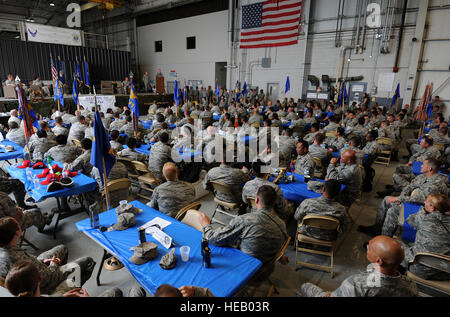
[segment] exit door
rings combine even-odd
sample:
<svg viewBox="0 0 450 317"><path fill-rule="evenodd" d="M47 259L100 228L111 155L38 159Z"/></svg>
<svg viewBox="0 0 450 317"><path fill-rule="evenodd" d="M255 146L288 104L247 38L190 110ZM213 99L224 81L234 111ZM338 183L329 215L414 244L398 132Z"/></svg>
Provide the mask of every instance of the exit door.
<svg viewBox="0 0 450 317"><path fill-rule="evenodd" d="M216 62L215 65L215 79L219 80L218 81L219 86L223 88L226 87L226 78L227 72L226 65L227 67L227 62ZM212 87L215 92L215 81L214 83L214 87Z"/></svg>
<svg viewBox="0 0 450 317"><path fill-rule="evenodd" d="M279 83L268 83L267 85L267 89L266 93L268 100L271 100L274 105L277 100L278 100L279 96Z"/></svg>

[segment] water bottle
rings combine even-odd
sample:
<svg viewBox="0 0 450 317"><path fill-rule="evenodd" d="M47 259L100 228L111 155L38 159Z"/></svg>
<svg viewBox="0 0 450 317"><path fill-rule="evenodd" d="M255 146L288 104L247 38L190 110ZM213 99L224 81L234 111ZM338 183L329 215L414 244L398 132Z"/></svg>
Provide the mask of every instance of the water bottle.
<svg viewBox="0 0 450 317"><path fill-rule="evenodd" d="M304 174L304 182L307 184L308 183L310 179L309 170L306 168L305 167Z"/></svg>
<svg viewBox="0 0 450 317"><path fill-rule="evenodd" d="M209 247L208 241L206 238L202 238L201 245L201 251L203 259L203 265L205 268L209 268L211 265L211 250Z"/></svg>
<svg viewBox="0 0 450 317"><path fill-rule="evenodd" d="M145 229L139 229L139 237L140 243L142 243L146 242L146 238Z"/></svg>
<svg viewBox="0 0 450 317"><path fill-rule="evenodd" d="M89 210L90 218L91 228L98 228L100 227L99 216L97 205L97 203L94 204L89 206Z"/></svg>

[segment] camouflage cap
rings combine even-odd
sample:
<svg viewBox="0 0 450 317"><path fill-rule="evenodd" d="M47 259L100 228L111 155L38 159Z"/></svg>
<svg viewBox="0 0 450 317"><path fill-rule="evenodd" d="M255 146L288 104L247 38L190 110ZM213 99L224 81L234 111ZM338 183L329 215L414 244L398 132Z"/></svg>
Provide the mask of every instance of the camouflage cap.
<svg viewBox="0 0 450 317"><path fill-rule="evenodd" d="M143 210L141 209L139 209L128 203L127 204L123 204L118 206L116 209L116 214L119 215L123 213L129 213L138 214L143 212Z"/></svg>
<svg viewBox="0 0 450 317"><path fill-rule="evenodd" d="M117 224L114 225L109 228L108 231L112 231L117 230L121 231L129 228L135 226L136 222L135 214L131 213L123 213L117 216Z"/></svg>
<svg viewBox="0 0 450 317"><path fill-rule="evenodd" d="M313 191L317 193L322 193L323 188L325 184L325 183L318 181L310 181L307 185L307 189L311 191Z"/></svg>
<svg viewBox="0 0 450 317"><path fill-rule="evenodd" d="M0 192L0 218L3 217L7 216L14 217L17 213L17 205L15 201L9 197L6 193L2 192Z"/></svg>
<svg viewBox="0 0 450 317"><path fill-rule="evenodd" d="M129 260L134 263L138 265L141 265L157 257L158 251L157 252L158 247L155 243L151 242L144 242L135 247L132 247L131 250L134 250L134 254Z"/></svg>
<svg viewBox="0 0 450 317"><path fill-rule="evenodd" d="M175 248L173 248L170 252L163 256L159 264L161 268L165 269L167 270L172 269L176 266L177 260L177 256L173 253L175 253Z"/></svg>

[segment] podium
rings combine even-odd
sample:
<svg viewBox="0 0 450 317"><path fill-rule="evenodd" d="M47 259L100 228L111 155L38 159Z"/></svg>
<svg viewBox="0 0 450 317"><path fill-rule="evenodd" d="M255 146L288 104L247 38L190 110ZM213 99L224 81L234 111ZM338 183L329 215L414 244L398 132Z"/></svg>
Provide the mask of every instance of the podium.
<svg viewBox="0 0 450 317"><path fill-rule="evenodd" d="M3 93L5 98L8 99L17 99L17 93L15 87L11 85L7 85L9 86L3 86Z"/></svg>
<svg viewBox="0 0 450 317"><path fill-rule="evenodd" d="M165 89L164 78L163 76L156 76L156 93L159 94L163 94L165 93Z"/></svg>

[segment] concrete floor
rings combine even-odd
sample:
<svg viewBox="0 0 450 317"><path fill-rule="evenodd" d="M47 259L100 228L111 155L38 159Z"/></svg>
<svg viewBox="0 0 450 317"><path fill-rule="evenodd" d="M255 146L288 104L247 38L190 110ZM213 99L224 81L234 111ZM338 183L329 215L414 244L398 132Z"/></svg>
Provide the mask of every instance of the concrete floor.
<svg viewBox="0 0 450 317"><path fill-rule="evenodd" d="M275 270L271 277L272 281L280 292L271 296L293 297L302 283L309 282L316 284L326 290L335 290L345 278L362 270L367 266L366 254L362 246L370 237L356 231L358 225L371 225L374 221L377 209L382 200L376 196L376 191L383 191L386 184L392 184L392 175L399 162L392 162L389 167L378 165L372 166L376 171L372 193L364 193L360 202L355 204L350 208L350 213L355 222L342 237L342 241L335 255L334 278L331 278L329 273L302 267L296 272L295 259L295 251L293 246L289 246L286 253L290 261L287 265L276 264ZM74 224L87 217L87 213L81 213L60 221L56 240L53 239L52 232L55 221L49 226L47 232L43 234L37 232L35 227L28 229L26 235L29 240L35 242L42 252L58 244L66 244L69 249L69 261L84 256L91 256L99 263L103 254L103 249L82 233L78 232ZM98 269L97 265L90 280L85 283L84 287L92 297L112 287L118 287L125 291L138 284L126 268L115 271L103 270L101 276L101 287L96 285L95 277ZM207 195L200 200L202 204L200 210L211 216L214 208L213 195ZM56 199L49 199L37 204L43 211L56 207ZM264 296L270 284L264 283L255 296ZM408 154L402 145L400 155L401 163L405 163L406 159L402 159L403 155ZM321 261L320 256L308 256L308 260ZM408 138L412 131L407 129L403 139ZM38 253L27 247L30 252L37 255Z"/></svg>

